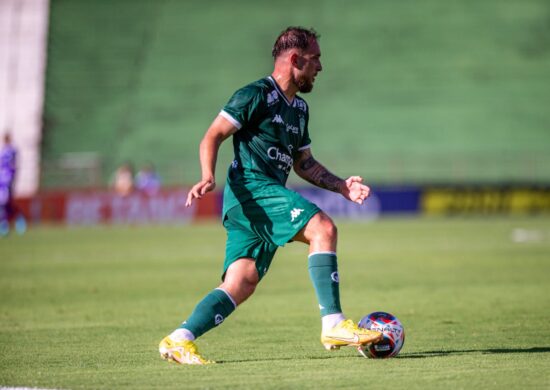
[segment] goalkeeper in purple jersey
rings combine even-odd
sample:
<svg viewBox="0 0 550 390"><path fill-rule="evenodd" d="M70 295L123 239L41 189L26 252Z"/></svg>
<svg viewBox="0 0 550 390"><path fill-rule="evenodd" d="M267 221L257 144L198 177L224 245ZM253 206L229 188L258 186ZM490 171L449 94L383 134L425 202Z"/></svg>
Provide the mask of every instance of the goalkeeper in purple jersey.
<svg viewBox="0 0 550 390"><path fill-rule="evenodd" d="M26 229L26 222L22 214L19 213L13 202L13 193L16 170L16 164L17 152L11 141L11 137L9 133L4 134L4 143L0 151L0 236L7 236L10 229L10 221L15 218L15 225L17 233L23 233Z"/></svg>

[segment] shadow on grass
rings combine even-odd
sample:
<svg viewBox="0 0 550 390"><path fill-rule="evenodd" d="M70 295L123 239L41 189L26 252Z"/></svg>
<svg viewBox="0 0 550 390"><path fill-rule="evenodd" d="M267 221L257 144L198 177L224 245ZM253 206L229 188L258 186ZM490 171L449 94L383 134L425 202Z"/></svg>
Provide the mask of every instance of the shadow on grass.
<svg viewBox="0 0 550 390"><path fill-rule="evenodd" d="M534 347L530 348L513 348L481 349L459 350L445 350L433 351L415 352L403 354L397 357L403 359L422 358L426 358L442 356L457 355L474 354L478 353L485 354L506 354L529 353L546 353L550 352L550 347Z"/></svg>
<svg viewBox="0 0 550 390"><path fill-rule="evenodd" d="M550 353L550 347L533 347L531 348L512 348L508 349L504 348L494 349L481 349L459 350L444 350L434 351L414 352L401 354L396 357L398 359L415 359L458 355L475 354L506 354L529 353ZM343 359L348 359L352 358L365 359L359 355L355 356L345 355L334 355L318 356L305 356L300 358L290 357L267 358L247 359L217 361L217 363L226 364L250 362L275 361L283 361L298 360L303 359L308 360Z"/></svg>

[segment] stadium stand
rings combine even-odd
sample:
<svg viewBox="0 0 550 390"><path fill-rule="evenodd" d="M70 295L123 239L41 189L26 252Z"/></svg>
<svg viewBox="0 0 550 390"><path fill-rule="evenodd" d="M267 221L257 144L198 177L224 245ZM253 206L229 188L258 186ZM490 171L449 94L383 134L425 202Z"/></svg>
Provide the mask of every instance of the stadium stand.
<svg viewBox="0 0 550 390"><path fill-rule="evenodd" d="M217 0L203 3L180 1L118 0L93 2L85 0L51 0L42 183L45 188L66 185L66 176L59 176L59 162L69 157L83 162L78 169L95 169L103 186L119 163L130 160L139 165L147 161L154 162L165 183L192 183L199 177L198 142L210 122L235 89L270 72L270 48L278 32L289 24L313 26L321 33L324 71L318 78L314 92L307 97L312 113L310 125L316 157L341 175L360 173L372 183L495 182L550 182L550 26L550 3L544 0L506 1L499 0L443 2L436 0L417 2L330 1L228 2ZM218 175L221 180L232 153L229 143L222 147ZM70 181L71 185L87 184Z"/></svg>
<svg viewBox="0 0 550 390"><path fill-rule="evenodd" d="M42 129L42 117L46 53L46 39L48 20L48 2L43 0L1 0L0 5L0 136L7 132L11 135L14 145L18 150L18 170L15 183L15 195L20 196L29 196L35 194L39 188L40 168L40 144Z"/></svg>

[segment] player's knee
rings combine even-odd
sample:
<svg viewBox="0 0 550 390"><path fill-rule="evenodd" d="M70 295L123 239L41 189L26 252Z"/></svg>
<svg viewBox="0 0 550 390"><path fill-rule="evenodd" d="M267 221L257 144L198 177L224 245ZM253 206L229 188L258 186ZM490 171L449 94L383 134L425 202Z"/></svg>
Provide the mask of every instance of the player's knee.
<svg viewBox="0 0 550 390"><path fill-rule="evenodd" d="M316 222L315 229L314 239L321 242L328 242L335 243L337 242L338 234L337 228L332 219L322 212L317 215L319 216Z"/></svg>
<svg viewBox="0 0 550 390"><path fill-rule="evenodd" d="M253 263L243 262L241 260L241 265L231 266L221 287L228 291L237 304L240 304L250 297L254 292L259 281L258 273Z"/></svg>
<svg viewBox="0 0 550 390"><path fill-rule="evenodd" d="M325 241L335 243L337 242L338 234L336 225L331 221L325 225L324 233L325 237Z"/></svg>
<svg viewBox="0 0 550 390"><path fill-rule="evenodd" d="M238 285L233 288L234 293L233 297L237 305L239 305L249 298L254 292L258 283L257 281L253 279L243 278Z"/></svg>
<svg viewBox="0 0 550 390"><path fill-rule="evenodd" d="M244 292L246 297L245 299L251 296L254 292L256 288L258 283L257 281L248 280L244 283L243 284L243 292Z"/></svg>

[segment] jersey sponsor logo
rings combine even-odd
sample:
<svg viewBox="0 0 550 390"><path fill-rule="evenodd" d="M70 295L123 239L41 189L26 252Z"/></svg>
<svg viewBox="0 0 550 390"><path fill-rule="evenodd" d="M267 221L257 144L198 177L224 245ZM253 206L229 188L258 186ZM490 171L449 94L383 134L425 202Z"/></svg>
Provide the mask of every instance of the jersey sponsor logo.
<svg viewBox="0 0 550 390"><path fill-rule="evenodd" d="M273 117L272 122L272 123L285 124L284 120L282 118L279 114L277 114Z"/></svg>
<svg viewBox="0 0 550 390"><path fill-rule="evenodd" d="M292 132L293 134L297 134L299 133L299 129L298 127L291 124L287 124L286 127L286 131L288 132Z"/></svg>
<svg viewBox="0 0 550 390"><path fill-rule="evenodd" d="M291 222L294 222L295 219L299 217L299 216L304 210L305 209L294 208L294 209L290 211L291 217Z"/></svg>
<svg viewBox="0 0 550 390"><path fill-rule="evenodd" d="M269 159L277 161L282 163L278 165L278 168L284 171L288 174L293 164L293 158L289 155L280 151L279 148L272 146L267 151L267 155Z"/></svg>
<svg viewBox="0 0 550 390"><path fill-rule="evenodd" d="M278 94L276 90L273 90L267 94L267 102L268 106L270 106L278 102Z"/></svg>
<svg viewBox="0 0 550 390"><path fill-rule="evenodd" d="M299 127L292 124L285 124L284 120L283 119L280 114L275 114L271 122L274 123L278 124L285 125L285 129L287 132L291 132L294 134L298 134L300 130L300 128ZM302 118L300 118L300 127L306 127L305 126L305 119L302 125ZM302 129L302 134L303 132L303 128Z"/></svg>

